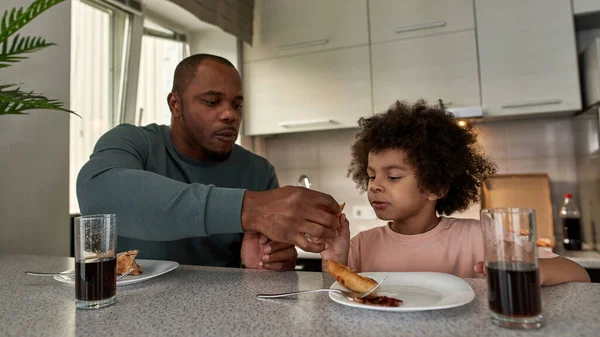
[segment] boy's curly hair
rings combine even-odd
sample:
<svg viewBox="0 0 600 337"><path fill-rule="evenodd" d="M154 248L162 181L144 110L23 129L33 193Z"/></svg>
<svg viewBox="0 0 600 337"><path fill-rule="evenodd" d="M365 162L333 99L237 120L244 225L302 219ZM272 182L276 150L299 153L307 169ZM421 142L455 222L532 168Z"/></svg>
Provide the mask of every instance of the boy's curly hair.
<svg viewBox="0 0 600 337"><path fill-rule="evenodd" d="M442 101L437 105L430 106L422 99L411 105L405 101L398 101L387 111L368 118L362 118L358 121L361 129L355 137L355 142L352 146L352 158L348 173L362 191L367 191L369 179L367 172L369 152L377 152L387 149L399 149L405 152L405 160L413 169L420 190L444 196L436 202L436 212L448 215L454 212L467 209L470 204L479 200L479 189L486 177L496 172L496 166L482 151L477 143L477 135L471 125L459 126L456 117L446 110Z"/></svg>

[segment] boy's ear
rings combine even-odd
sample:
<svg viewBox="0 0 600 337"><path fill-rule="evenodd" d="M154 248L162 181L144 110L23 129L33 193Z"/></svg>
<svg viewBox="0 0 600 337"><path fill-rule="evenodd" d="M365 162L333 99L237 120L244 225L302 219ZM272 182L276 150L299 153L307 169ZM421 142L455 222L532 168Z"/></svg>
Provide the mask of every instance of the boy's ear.
<svg viewBox="0 0 600 337"><path fill-rule="evenodd" d="M427 198L430 201L436 201L442 198L447 194L448 190L448 189L445 190L439 193L428 193Z"/></svg>

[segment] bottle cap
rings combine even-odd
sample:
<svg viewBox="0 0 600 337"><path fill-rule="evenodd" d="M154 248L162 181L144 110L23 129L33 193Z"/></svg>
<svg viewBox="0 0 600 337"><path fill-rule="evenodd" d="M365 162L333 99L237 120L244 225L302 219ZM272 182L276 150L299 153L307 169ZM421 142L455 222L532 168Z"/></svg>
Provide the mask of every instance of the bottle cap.
<svg viewBox="0 0 600 337"><path fill-rule="evenodd" d="M568 193L563 195L565 196L563 197L571 199L572 198L572 194Z"/></svg>

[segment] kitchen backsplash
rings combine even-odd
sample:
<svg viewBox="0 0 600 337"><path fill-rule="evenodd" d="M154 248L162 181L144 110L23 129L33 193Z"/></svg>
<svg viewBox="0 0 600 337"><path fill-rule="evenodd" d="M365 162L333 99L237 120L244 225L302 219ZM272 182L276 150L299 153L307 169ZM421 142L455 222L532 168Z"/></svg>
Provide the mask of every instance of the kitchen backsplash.
<svg viewBox="0 0 600 337"><path fill-rule="evenodd" d="M570 118L560 119L541 119L526 121L508 121L480 124L475 125L479 135L479 139L484 151L496 161L500 173L548 173L551 179L552 199L555 212L562 204L563 193L572 193L577 197L577 182L573 139L572 122ZM369 206L365 194L359 193L353 181L347 177L347 169L350 159L350 147L357 129L345 130L322 131L280 135L266 139L266 157L274 165L281 185L296 185L300 176L305 173L310 179L314 189L330 194L340 202L346 202L347 206L346 213L350 220L352 236L362 231L384 223L382 221L356 219L352 218L352 207ZM470 210L454 216L478 218L479 205L474 205Z"/></svg>

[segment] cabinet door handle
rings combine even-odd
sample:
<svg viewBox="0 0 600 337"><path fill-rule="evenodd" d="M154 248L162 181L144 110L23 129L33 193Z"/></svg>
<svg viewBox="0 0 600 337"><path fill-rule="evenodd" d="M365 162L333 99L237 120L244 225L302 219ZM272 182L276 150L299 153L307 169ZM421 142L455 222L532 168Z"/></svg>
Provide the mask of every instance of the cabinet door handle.
<svg viewBox="0 0 600 337"><path fill-rule="evenodd" d="M396 28L395 34L399 34L412 31L428 29L446 26L447 25L447 21L434 21L434 22L405 26Z"/></svg>
<svg viewBox="0 0 600 337"><path fill-rule="evenodd" d="M279 125L281 127L287 128L304 127L317 125L338 124L336 121L328 119L323 119L325 120L314 120L296 121L280 122Z"/></svg>
<svg viewBox="0 0 600 337"><path fill-rule="evenodd" d="M501 105L502 109L518 108L523 107L527 107L545 105L552 105L561 104L563 100L559 99L545 99L547 100L528 101L513 103Z"/></svg>
<svg viewBox="0 0 600 337"><path fill-rule="evenodd" d="M321 39L319 40L314 40L291 44L286 44L277 46L278 51L279 50L288 50L292 49L309 47L323 45L328 44L329 40L327 39Z"/></svg>

